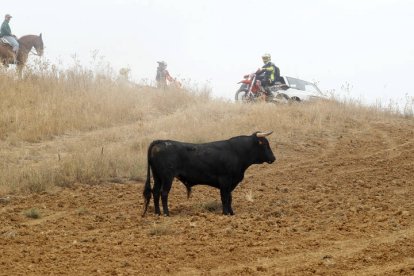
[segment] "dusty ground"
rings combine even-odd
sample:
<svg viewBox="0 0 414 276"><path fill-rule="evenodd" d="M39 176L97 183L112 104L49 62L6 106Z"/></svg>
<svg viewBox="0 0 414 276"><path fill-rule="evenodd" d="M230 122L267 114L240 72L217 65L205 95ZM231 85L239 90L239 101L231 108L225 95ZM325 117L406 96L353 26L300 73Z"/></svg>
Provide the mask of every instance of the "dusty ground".
<svg viewBox="0 0 414 276"><path fill-rule="evenodd" d="M249 169L244 180L233 193L235 216L226 218L217 207L219 191L206 187L196 187L191 198L187 201L184 186L175 182L170 198L171 217L157 217L152 214L153 206L151 201L151 213L144 218L140 217L143 201L141 195L143 184L130 182L122 184L109 183L95 186L80 184L51 193L27 195L11 195L0 198L0 275L65 275L95 275L99 274L120 275L244 275L248 274L279 275L414 275L414 127L375 123L357 127L350 121L341 133L323 138L310 137L307 144L295 144L271 145L279 161L271 165L257 165ZM36 219L27 217L24 212L35 207L42 217Z"/></svg>

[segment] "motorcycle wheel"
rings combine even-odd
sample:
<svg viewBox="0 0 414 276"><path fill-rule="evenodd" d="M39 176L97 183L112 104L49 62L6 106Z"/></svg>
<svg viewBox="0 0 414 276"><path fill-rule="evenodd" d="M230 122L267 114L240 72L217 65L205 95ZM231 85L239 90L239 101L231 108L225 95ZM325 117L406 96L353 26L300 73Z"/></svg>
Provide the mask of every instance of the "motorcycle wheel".
<svg viewBox="0 0 414 276"><path fill-rule="evenodd" d="M241 89L240 89L236 92L235 97L235 101L238 102L246 103L249 102L248 95L247 97L248 91Z"/></svg>

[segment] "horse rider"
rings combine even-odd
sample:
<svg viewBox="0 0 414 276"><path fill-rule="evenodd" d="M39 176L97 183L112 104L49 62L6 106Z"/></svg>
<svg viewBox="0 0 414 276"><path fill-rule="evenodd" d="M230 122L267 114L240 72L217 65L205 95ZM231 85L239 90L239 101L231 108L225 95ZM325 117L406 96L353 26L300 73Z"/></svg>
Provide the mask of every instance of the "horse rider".
<svg viewBox="0 0 414 276"><path fill-rule="evenodd" d="M167 86L167 79L169 82L173 82L175 81L171 76L166 68L167 68L167 63L164 61L157 61L158 64L156 76L157 88L166 88Z"/></svg>
<svg viewBox="0 0 414 276"><path fill-rule="evenodd" d="M0 33L0 37L1 37L8 41L12 48L15 55L15 64L19 48L19 44L17 40L15 35L12 34L11 29L9 25L10 19L13 17L9 14L7 14L5 15L5 19L3 22L1 26Z"/></svg>
<svg viewBox="0 0 414 276"><path fill-rule="evenodd" d="M267 53L262 56L262 59L264 64L261 68L260 67L256 73L257 75L257 79L261 81L261 84L264 89L267 96L272 96L272 94L270 90L270 86L274 85L280 78L280 71L278 67L274 64L271 61L271 55Z"/></svg>

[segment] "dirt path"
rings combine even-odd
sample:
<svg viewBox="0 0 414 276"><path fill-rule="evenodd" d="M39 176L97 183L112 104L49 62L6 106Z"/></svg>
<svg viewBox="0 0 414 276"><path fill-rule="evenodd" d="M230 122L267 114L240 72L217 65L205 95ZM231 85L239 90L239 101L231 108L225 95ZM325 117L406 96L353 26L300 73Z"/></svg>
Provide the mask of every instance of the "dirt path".
<svg viewBox="0 0 414 276"><path fill-rule="evenodd" d="M258 275L414 275L414 130L403 126L376 123L362 127L345 129L338 137L327 140L310 139L309 143L302 145L285 145L283 153L275 152L280 157L276 164L252 166L247 172L245 179L234 193L234 208L236 216L224 217L218 207L219 191L206 187L196 187L191 198L187 201L185 188L177 182L173 187L170 200L171 218L157 217L151 214L144 218L140 216L143 202L141 197L142 183L110 184L95 186L81 184L51 193L5 197L0 199L0 275L159 275ZM28 218L24 213L33 208L37 209L41 217L37 219Z"/></svg>
<svg viewBox="0 0 414 276"><path fill-rule="evenodd" d="M82 145L87 145L95 147L99 145L119 144L124 142L125 138L132 137L137 133L136 129L143 123L139 122L137 123L133 123L101 129L69 134L56 137L50 140L44 141L40 143L18 142L14 143L0 141L0 158L19 165L23 165L26 163L36 163L47 162L51 160L57 160L68 154L73 153L73 149Z"/></svg>

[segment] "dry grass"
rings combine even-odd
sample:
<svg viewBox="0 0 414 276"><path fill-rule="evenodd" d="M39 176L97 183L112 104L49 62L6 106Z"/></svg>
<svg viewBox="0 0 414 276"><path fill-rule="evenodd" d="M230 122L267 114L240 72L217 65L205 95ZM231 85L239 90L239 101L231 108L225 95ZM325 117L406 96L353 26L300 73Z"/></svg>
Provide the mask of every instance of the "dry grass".
<svg viewBox="0 0 414 276"><path fill-rule="evenodd" d="M95 73L80 67L59 71L55 67L46 66L39 71L31 71L21 80L17 80L13 74L0 73L0 195L15 192L36 192L47 191L57 186L66 186L76 182L96 184L114 179L141 179L145 177L147 146L153 139L172 139L199 143L252 133L258 130L274 130L275 134L269 137L272 145L300 144L321 138L338 137L348 124L366 124L377 121L390 122L401 119L401 115L375 107L364 107L357 103L332 101L305 104L277 105L266 104L244 105L210 98L208 91L170 90L158 90L148 86L134 84L116 76ZM405 116L405 120L413 120L412 116Z"/></svg>
<svg viewBox="0 0 414 276"><path fill-rule="evenodd" d="M211 200L211 201L200 203L198 205L197 209L204 211L211 212L218 212L222 210L222 206L221 202L215 200Z"/></svg>
<svg viewBox="0 0 414 276"><path fill-rule="evenodd" d="M173 234L174 232L173 225L168 221L165 221L157 223L154 222L148 233L149 235L154 236L160 236L164 235Z"/></svg>
<svg viewBox="0 0 414 276"><path fill-rule="evenodd" d="M34 219L37 219L41 217L41 215L38 209L34 208L28 210L27 209L24 213L26 217Z"/></svg>
<svg viewBox="0 0 414 276"><path fill-rule="evenodd" d="M250 190L246 193L245 197L248 202L254 202L254 198L252 190Z"/></svg>

